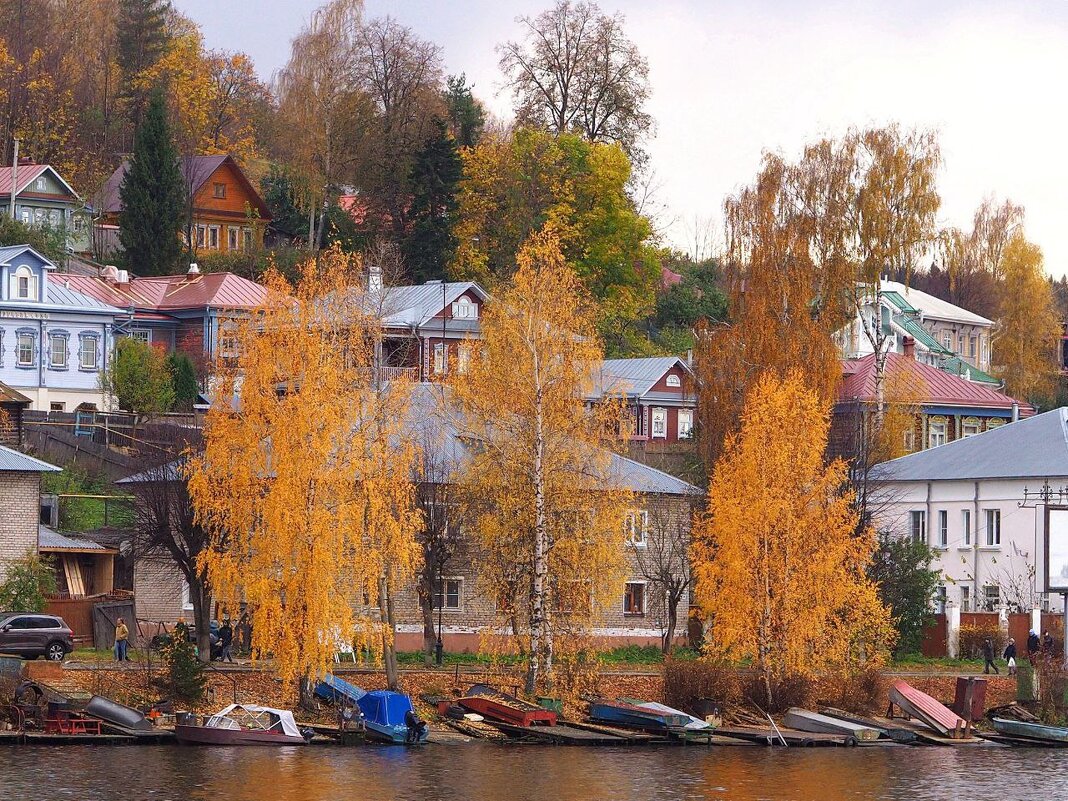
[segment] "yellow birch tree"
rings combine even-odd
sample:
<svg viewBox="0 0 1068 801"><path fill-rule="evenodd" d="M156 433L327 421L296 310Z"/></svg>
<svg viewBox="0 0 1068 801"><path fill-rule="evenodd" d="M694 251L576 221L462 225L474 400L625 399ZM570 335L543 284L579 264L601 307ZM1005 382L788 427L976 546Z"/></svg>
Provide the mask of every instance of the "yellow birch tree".
<svg viewBox="0 0 1068 801"><path fill-rule="evenodd" d="M618 434L619 405L610 403L589 410L584 403L604 354L596 334L596 311L575 272L564 259L557 236L549 230L533 234L518 253L515 280L488 306L482 321L482 352L454 383L462 421L474 454L461 481L484 565L480 578L503 620L510 623L527 657L526 688L528 693L551 686L557 637L563 632L573 633L592 622L607 603L618 603L625 565L623 523L632 498L613 471L613 456L606 448Z"/></svg>
<svg viewBox="0 0 1068 801"><path fill-rule="evenodd" d="M1040 248L1027 240L1022 231L1016 231L1005 248L1002 263L1002 279L999 289L999 313L992 340L992 373L1005 382L1005 391L1012 396L1038 401L1048 401L1055 394L1056 364L1056 348L1062 332L1051 287L1043 269L1043 256Z"/></svg>
<svg viewBox="0 0 1068 801"><path fill-rule="evenodd" d="M739 432L729 436L710 483L708 512L696 520L692 546L697 602L711 624L705 653L732 660L754 660L771 707L776 683L785 676L809 676L821 669L850 667L863 658L871 665L884 656L892 639L891 619L864 571L876 547L874 531L860 528L852 493L841 491L846 481L846 465L838 459L829 466L823 462L830 422L826 406L795 372L784 377L762 375L748 395Z"/></svg>
<svg viewBox="0 0 1068 801"><path fill-rule="evenodd" d="M377 381L373 360L381 329L372 312L373 298L348 283L352 258L330 251L317 269L311 261L294 289L272 270L266 278L270 297L258 313L238 327L236 338L239 366L222 369L216 404L207 416L204 454L191 461L189 487L199 521L211 534L211 547L201 559L221 604L230 611L247 602L255 635L254 656L273 656L278 674L285 679L302 678L302 688L329 664L340 643L355 643L377 652L392 645L388 616L391 588L413 576L420 553L415 538L421 520L415 505L413 478L414 452L401 430L408 388L397 382L385 387Z"/></svg>

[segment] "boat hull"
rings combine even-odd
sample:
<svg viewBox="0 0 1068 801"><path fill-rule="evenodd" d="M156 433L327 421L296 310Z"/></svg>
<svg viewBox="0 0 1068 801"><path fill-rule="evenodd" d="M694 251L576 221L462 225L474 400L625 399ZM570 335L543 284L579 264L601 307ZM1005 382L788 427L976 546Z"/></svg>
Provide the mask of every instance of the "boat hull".
<svg viewBox="0 0 1068 801"><path fill-rule="evenodd" d="M864 741L873 741L879 738L880 732L873 728L833 718L829 716L798 708L792 708L784 715L784 723L791 728L812 733L839 734L852 737Z"/></svg>
<svg viewBox="0 0 1068 801"><path fill-rule="evenodd" d="M656 711L624 703L600 701L590 703L590 717L598 722L614 723L635 728L659 730L665 730L683 728L690 722L684 715Z"/></svg>
<svg viewBox="0 0 1068 801"><path fill-rule="evenodd" d="M366 721L366 739L373 741L384 743L405 745L426 743L429 736L429 727L423 727L417 740L408 740L408 730L406 726L397 726Z"/></svg>
<svg viewBox="0 0 1068 801"><path fill-rule="evenodd" d="M944 736L957 739L965 736L970 726L955 713L928 695L912 687L899 678L892 683L889 692L890 701L911 717L915 718Z"/></svg>
<svg viewBox="0 0 1068 801"><path fill-rule="evenodd" d="M184 725L175 725L175 737L179 743L193 745L225 745L229 746L240 745L306 745L305 738L265 731L240 730Z"/></svg>
<svg viewBox="0 0 1068 801"><path fill-rule="evenodd" d="M1046 741L1061 744L1068 744L1068 728L1052 726L1000 718L994 718L992 722L994 729L1000 734L1040 741Z"/></svg>

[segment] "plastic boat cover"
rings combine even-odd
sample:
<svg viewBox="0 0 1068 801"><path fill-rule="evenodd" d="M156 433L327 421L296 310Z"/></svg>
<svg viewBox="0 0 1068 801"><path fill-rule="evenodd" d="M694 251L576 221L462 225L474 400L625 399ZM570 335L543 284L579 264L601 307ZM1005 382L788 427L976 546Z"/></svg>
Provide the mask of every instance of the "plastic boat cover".
<svg viewBox="0 0 1068 801"><path fill-rule="evenodd" d="M358 699L357 704L367 720L371 722L383 725L405 726L405 714L413 708L410 698L406 695L390 691L379 690L369 692Z"/></svg>
<svg viewBox="0 0 1068 801"><path fill-rule="evenodd" d="M210 728L219 728L230 729L241 728L238 718L244 716L249 722L259 726L265 730L280 728L283 734L295 737L302 737L291 711L245 704L231 704L212 716L205 725Z"/></svg>
<svg viewBox="0 0 1068 801"><path fill-rule="evenodd" d="M677 709L655 702L644 702L635 705L654 711L669 714L679 715L688 719L685 728L695 730L712 729L711 725L705 721L690 715Z"/></svg>

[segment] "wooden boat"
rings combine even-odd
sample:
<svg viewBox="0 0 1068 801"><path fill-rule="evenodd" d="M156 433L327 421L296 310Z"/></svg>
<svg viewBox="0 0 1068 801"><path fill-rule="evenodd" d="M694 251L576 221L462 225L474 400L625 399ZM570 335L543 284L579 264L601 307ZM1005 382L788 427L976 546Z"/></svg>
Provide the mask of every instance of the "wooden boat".
<svg viewBox="0 0 1068 801"><path fill-rule="evenodd" d="M691 721L691 716L676 710L666 711L626 701L613 701L601 699L590 703L590 717L595 721L649 730L661 731L685 728Z"/></svg>
<svg viewBox="0 0 1068 801"><path fill-rule="evenodd" d="M879 738L880 732L876 729L795 707L788 710L784 717L785 726L798 730L815 733L840 734L853 737L859 741L873 741Z"/></svg>
<svg viewBox="0 0 1068 801"><path fill-rule="evenodd" d="M1032 744L1045 743L1061 745L1068 745L1068 728L1001 718L993 718L992 724L996 732L1006 737L1033 741Z"/></svg>
<svg viewBox="0 0 1068 801"><path fill-rule="evenodd" d="M425 743L429 736L429 727L415 716L411 700L408 695L386 690L378 690L364 693L356 703L363 715L363 721L368 739L394 744L418 744Z"/></svg>
<svg viewBox="0 0 1068 801"><path fill-rule="evenodd" d="M820 713L829 717L874 729L880 733L881 737L901 743L914 743L917 739L916 733L908 729L896 725L891 721L887 719L869 718L831 707L820 707Z"/></svg>
<svg viewBox="0 0 1068 801"><path fill-rule="evenodd" d="M231 704L218 712L201 725L179 724L175 726L175 736L179 743L206 745L305 745L307 741L300 731L290 711L252 705Z"/></svg>
<svg viewBox="0 0 1068 801"><path fill-rule="evenodd" d="M970 725L952 711L928 695L912 687L899 678L892 683L889 692L891 707L896 704L907 716L915 718L944 736L954 739L960 739L970 736Z"/></svg>
<svg viewBox="0 0 1068 801"><path fill-rule="evenodd" d="M476 684L469 689L467 695L457 700L459 705L488 719L516 726L525 727L536 725L556 726L557 718L556 713L483 684Z"/></svg>

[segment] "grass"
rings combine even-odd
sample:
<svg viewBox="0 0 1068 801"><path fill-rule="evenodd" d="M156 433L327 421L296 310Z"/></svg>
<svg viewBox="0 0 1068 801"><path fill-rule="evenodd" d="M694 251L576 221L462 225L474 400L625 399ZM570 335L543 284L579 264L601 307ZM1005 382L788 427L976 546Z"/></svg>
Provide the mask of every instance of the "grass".
<svg viewBox="0 0 1068 801"><path fill-rule="evenodd" d="M952 659L945 657L926 657L920 654L905 654L892 661L889 667L895 670L928 670L932 669L955 670L981 670L984 663L982 659Z"/></svg>

